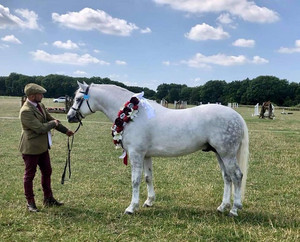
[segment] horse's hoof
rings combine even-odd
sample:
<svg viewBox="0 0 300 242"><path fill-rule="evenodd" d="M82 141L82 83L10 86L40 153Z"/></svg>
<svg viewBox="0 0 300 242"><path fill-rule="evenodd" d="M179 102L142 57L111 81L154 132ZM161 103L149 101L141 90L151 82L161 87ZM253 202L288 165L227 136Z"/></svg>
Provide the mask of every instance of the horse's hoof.
<svg viewBox="0 0 300 242"><path fill-rule="evenodd" d="M217 209L218 212L220 213L224 213L224 209L223 209L219 206Z"/></svg>
<svg viewBox="0 0 300 242"><path fill-rule="evenodd" d="M217 211L221 213L226 212L224 211L232 206L229 204L224 204L226 205L221 204L217 209Z"/></svg>
<svg viewBox="0 0 300 242"><path fill-rule="evenodd" d="M148 197L146 201L144 202L143 207L152 207L155 200L155 196L151 197Z"/></svg>
<svg viewBox="0 0 300 242"><path fill-rule="evenodd" d="M229 213L229 216L232 217L237 217L238 215L238 213L234 211L231 210Z"/></svg>
<svg viewBox="0 0 300 242"><path fill-rule="evenodd" d="M234 206L232 207L234 207L241 210L243 207L241 203L234 203Z"/></svg>
<svg viewBox="0 0 300 242"><path fill-rule="evenodd" d="M129 211L125 211L124 214L129 215L133 215L133 212Z"/></svg>
<svg viewBox="0 0 300 242"><path fill-rule="evenodd" d="M153 204L144 203L143 206L144 207L149 208L153 206Z"/></svg>
<svg viewBox="0 0 300 242"><path fill-rule="evenodd" d="M153 203L152 202L148 202L146 201L143 205L143 207L152 207L153 205Z"/></svg>

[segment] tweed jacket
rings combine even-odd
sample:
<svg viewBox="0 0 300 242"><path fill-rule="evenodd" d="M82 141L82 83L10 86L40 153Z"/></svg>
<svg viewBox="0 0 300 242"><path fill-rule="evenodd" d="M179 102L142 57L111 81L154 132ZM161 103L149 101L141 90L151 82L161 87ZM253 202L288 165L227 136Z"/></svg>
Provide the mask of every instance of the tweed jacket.
<svg viewBox="0 0 300 242"><path fill-rule="evenodd" d="M54 128L63 133L67 133L68 129L60 123L56 128L56 125L54 119L49 113L46 109L44 105L40 103L41 109L42 107L43 114L32 104L30 102L26 101L22 107L19 114L20 121L21 119L22 131L21 138L19 146L19 151L23 154L28 154L35 155L40 154L45 152L49 149L48 140L48 132L53 128Z"/></svg>

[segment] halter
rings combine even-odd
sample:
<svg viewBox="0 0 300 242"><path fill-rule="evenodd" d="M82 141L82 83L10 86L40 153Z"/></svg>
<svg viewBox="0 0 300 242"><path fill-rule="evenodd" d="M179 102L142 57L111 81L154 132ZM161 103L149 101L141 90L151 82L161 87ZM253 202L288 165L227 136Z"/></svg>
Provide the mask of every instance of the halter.
<svg viewBox="0 0 300 242"><path fill-rule="evenodd" d="M80 117L81 119L86 118L81 114L80 109L80 108L84 100L86 100L87 105L89 109L92 113L94 113L96 112L91 109L88 99L89 100L90 95L88 95L88 94L90 87L91 86L88 86L85 91L85 92L80 91L80 93L83 93L84 95L80 100L79 104L77 108L71 107L75 112L76 110L76 116L81 124Z"/></svg>

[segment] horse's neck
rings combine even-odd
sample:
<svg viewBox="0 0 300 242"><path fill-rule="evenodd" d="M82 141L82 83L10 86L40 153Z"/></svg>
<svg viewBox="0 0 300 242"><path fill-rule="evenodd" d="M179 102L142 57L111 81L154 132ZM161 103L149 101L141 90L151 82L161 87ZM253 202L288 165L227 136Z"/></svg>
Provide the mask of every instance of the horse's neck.
<svg viewBox="0 0 300 242"><path fill-rule="evenodd" d="M132 96L134 93L131 92L125 89L121 88L117 86L109 85L95 85L96 88L93 88L95 97L96 106L98 111L102 111L112 122L117 118L117 115L120 109L124 104L125 102L129 101Z"/></svg>

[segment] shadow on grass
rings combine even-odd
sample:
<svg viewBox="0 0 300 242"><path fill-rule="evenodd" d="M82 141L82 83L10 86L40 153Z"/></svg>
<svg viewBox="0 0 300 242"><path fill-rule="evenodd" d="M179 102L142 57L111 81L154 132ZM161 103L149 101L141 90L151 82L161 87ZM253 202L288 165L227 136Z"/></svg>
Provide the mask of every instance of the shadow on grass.
<svg viewBox="0 0 300 242"><path fill-rule="evenodd" d="M266 212L253 212L246 210L241 210L238 217L233 217L229 216L229 210L223 213L221 213L216 210L210 208L206 209L193 207L178 207L164 208L155 207L151 208L144 208L139 210L135 216L148 218L170 218L175 217L180 220L185 220L188 222L194 221L195 222L214 222L222 224L227 224L232 222L236 224L242 225L270 227L275 228L299 228L300 224L300 219L296 217L290 217L283 215L279 215L269 214Z"/></svg>
<svg viewBox="0 0 300 242"><path fill-rule="evenodd" d="M95 210L84 208L63 206L59 208L49 208L48 211L41 211L48 213L48 214L58 218L62 218L66 220L69 220L73 222L77 222L80 223L85 220L90 219L96 220L100 220L105 216L106 216L104 211Z"/></svg>
<svg viewBox="0 0 300 242"><path fill-rule="evenodd" d="M63 207L47 211L48 214L60 219L62 219L71 223L85 223L88 221L98 221L103 223L107 223L124 221L132 221L132 222L153 220L153 223L158 220L173 221L174 219L184 221L187 223L214 223L223 225L227 225L231 223L247 226L262 226L268 228L280 228L284 229L289 228L295 228L299 227L300 223L299 219L295 217L291 218L283 215L282 216L260 212L252 212L248 210L241 210L238 217L229 217L229 211L222 213L217 212L215 209L206 208L208 209L193 207L181 207L177 206L167 207L161 207L157 205L151 208L141 208L133 215L123 214L123 210L115 209L105 210L95 209L97 210L77 207Z"/></svg>

